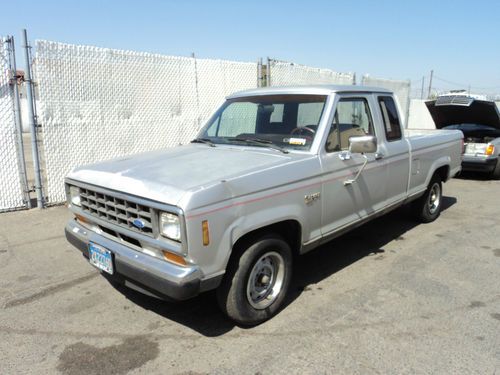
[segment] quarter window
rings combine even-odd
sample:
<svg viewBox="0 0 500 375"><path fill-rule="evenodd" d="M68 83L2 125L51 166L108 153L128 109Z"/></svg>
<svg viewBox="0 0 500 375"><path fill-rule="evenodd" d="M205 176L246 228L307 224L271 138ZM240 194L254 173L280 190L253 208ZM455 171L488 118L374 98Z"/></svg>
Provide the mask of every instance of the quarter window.
<svg viewBox="0 0 500 375"><path fill-rule="evenodd" d="M401 127L397 111L396 105L393 98L389 96L379 96L378 100L384 123L386 138L389 141L397 140L401 139Z"/></svg>
<svg viewBox="0 0 500 375"><path fill-rule="evenodd" d="M331 152L345 150L349 148L349 137L373 135L373 127L372 118L367 100L363 98L348 98L342 99L338 102L326 144L326 151Z"/></svg>

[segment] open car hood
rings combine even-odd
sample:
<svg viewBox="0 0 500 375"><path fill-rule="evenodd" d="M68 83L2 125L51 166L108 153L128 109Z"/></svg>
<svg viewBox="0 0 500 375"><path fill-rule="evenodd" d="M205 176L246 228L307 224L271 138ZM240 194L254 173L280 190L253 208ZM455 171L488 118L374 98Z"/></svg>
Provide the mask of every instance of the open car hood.
<svg viewBox="0 0 500 375"><path fill-rule="evenodd" d="M477 100L473 98L461 95L440 97L436 100L426 102L426 105L435 123L437 130L449 125L470 123L471 124L479 124L493 127L500 130L500 114L495 102L489 101Z"/></svg>

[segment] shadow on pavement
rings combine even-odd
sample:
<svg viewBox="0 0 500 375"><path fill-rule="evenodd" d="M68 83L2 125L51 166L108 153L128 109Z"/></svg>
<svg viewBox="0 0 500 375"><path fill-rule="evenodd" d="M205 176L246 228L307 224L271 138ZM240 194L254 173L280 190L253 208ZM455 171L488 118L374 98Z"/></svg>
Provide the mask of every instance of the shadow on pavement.
<svg viewBox="0 0 500 375"><path fill-rule="evenodd" d="M363 258L369 256L374 256L385 253L384 246L393 241L405 241L404 233L419 225L433 225L419 223L412 218L410 208L405 206L367 223L358 228L351 231L342 236L322 245L315 250L302 256L300 264L295 267L294 282L294 288L290 289L289 303L293 302L310 285L315 284ZM457 198L442 196L442 211L446 210L457 202Z"/></svg>
<svg viewBox="0 0 500 375"><path fill-rule="evenodd" d="M404 234L416 226L421 224L412 219L409 207L405 206L379 218L367 223L356 229L323 245L311 252L300 257L300 262L295 262L293 281L284 308L294 302L309 285L315 284L348 266L365 257L385 253L384 246L394 240L399 241L404 240ZM235 323L226 318L218 308L214 291L204 293L193 299L181 302L173 302L161 300L147 296L121 285L113 283L111 284L128 299L139 306L155 313L160 316L186 326L208 337L217 337L230 331L235 327ZM442 211L446 210L457 202L456 198L443 196Z"/></svg>

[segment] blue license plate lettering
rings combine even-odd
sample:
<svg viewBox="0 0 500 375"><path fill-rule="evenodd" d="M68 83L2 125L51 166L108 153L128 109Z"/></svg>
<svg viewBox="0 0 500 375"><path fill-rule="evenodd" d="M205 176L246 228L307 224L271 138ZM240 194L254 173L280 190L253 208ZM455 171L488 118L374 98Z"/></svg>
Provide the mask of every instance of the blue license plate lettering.
<svg viewBox="0 0 500 375"><path fill-rule="evenodd" d="M97 268L106 272L113 275L113 267L112 256L110 251L100 246L90 242L89 247L89 260L91 264Z"/></svg>

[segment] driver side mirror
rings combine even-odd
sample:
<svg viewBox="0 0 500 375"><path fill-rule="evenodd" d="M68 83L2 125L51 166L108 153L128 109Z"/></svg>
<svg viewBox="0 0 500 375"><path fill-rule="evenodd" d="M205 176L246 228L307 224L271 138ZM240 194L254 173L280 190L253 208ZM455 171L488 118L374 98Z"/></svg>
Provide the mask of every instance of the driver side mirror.
<svg viewBox="0 0 500 375"><path fill-rule="evenodd" d="M370 135L365 136L355 136L349 138L349 153L373 153L377 152L377 137Z"/></svg>

